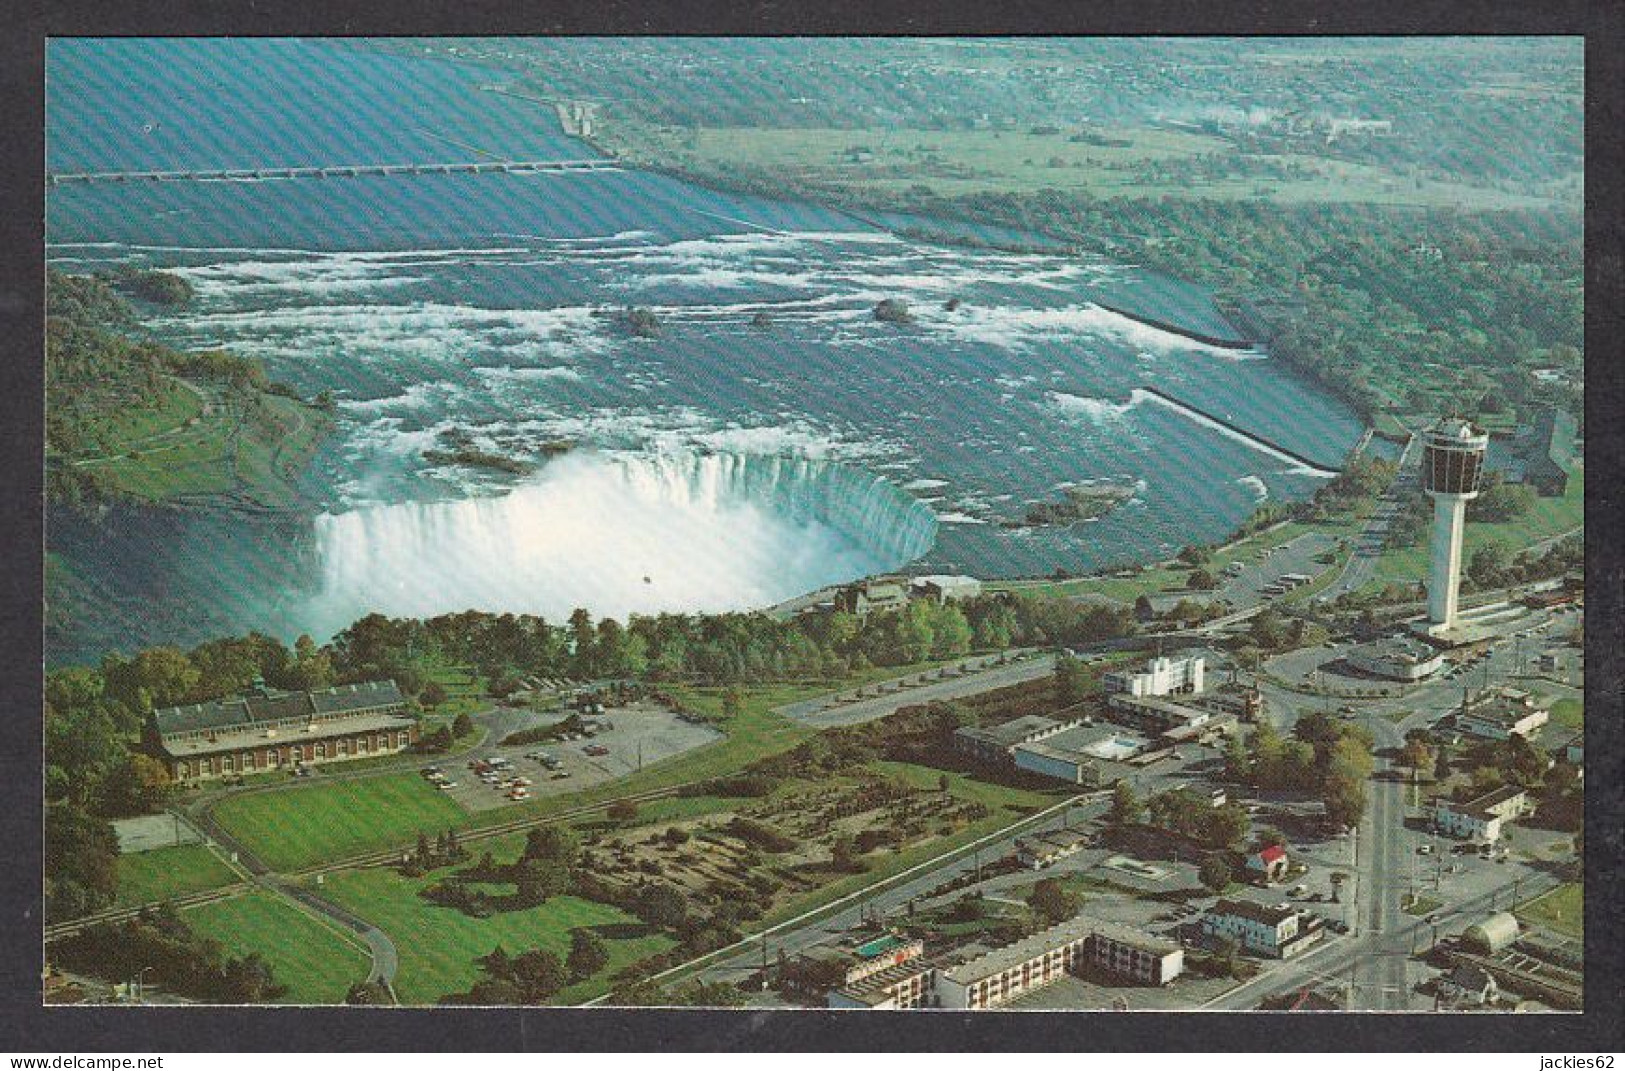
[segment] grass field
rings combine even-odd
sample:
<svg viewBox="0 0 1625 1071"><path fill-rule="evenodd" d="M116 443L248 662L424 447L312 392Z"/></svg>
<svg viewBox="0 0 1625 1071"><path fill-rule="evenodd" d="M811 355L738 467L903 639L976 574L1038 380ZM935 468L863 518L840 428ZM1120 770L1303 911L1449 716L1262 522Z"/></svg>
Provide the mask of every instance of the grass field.
<svg viewBox="0 0 1625 1071"><path fill-rule="evenodd" d="M1514 552L1579 528L1584 524L1584 469L1578 467L1572 470L1564 496L1538 497L1528 514L1513 521L1501 523L1470 522L1465 526L1463 563L1470 563L1472 554L1487 543L1500 542ZM1373 582L1380 586L1393 581L1414 582L1423 578L1428 567L1428 548L1425 542L1409 548L1387 551L1378 559Z"/></svg>
<svg viewBox="0 0 1625 1071"><path fill-rule="evenodd" d="M212 411L161 436L137 441L132 448L93 464L99 473L142 500L157 501L181 495L220 494L239 490L265 505L286 505L293 495L287 479L303 463L330 425L330 418L301 402L276 395L252 394L217 401Z"/></svg>
<svg viewBox="0 0 1625 1071"><path fill-rule="evenodd" d="M1563 698L1552 703L1550 710L1551 720L1553 724L1569 729L1582 729L1584 724L1584 707L1583 700L1578 698Z"/></svg>
<svg viewBox="0 0 1625 1071"><path fill-rule="evenodd" d="M201 413L203 402L197 391L170 377L164 377L153 393L143 398L140 405L127 404L108 409L82 424L84 439L83 453L90 457L123 453L142 442L156 436L173 434Z"/></svg>
<svg viewBox="0 0 1625 1071"><path fill-rule="evenodd" d="M469 814L412 770L352 780L324 782L277 791L255 793L226 798L215 808L216 821L273 869L288 870L413 840L419 831L431 833L467 824Z"/></svg>
<svg viewBox="0 0 1625 1071"><path fill-rule="evenodd" d="M1049 189L1086 192L1095 197L1196 195L1218 199L1247 199L1263 196L1278 202L1329 202L1420 205L1488 209L1547 204L1544 199L1464 184L1406 177L1382 167L1317 156L1243 157L1226 140L1211 135L1156 126L1101 129L1100 133L1127 145L1103 145L1071 141L1069 132L1035 133L1023 130L938 131L902 128L879 129L740 127L665 128L624 118L601 124L597 137L621 157L717 173L762 169L810 184L902 191L921 185L942 196ZM1227 158L1236 165L1226 174L1210 176L1185 165L1195 157Z"/></svg>
<svg viewBox="0 0 1625 1071"><path fill-rule="evenodd" d="M240 880L239 876L210 850L197 843L124 855L118 858L118 887L116 905L135 906L230 884Z"/></svg>
<svg viewBox="0 0 1625 1071"><path fill-rule="evenodd" d="M183 916L198 933L220 940L230 955L256 951L269 963L278 982L289 989L278 1003L303 1004L341 1004L351 984L365 979L370 969L370 956L358 943L335 927L308 914L275 894L258 890L188 910Z"/></svg>
<svg viewBox="0 0 1625 1071"><path fill-rule="evenodd" d="M1584 916L1583 909L1583 884L1571 881L1545 894L1518 907L1514 913L1522 921L1574 937L1583 937Z"/></svg>
<svg viewBox="0 0 1625 1071"><path fill-rule="evenodd" d="M919 672L943 663L933 662L914 666L875 668L834 683L820 682L761 685L741 689L741 709L729 719L722 716L725 688L674 685L666 688L678 701L711 718L725 738L646 767L642 772L575 793L544 798L471 816L412 771L346 781L321 782L280 791L245 795L221 801L214 814L222 826L275 870L291 870L370 851L411 843L419 832L493 824L528 815L541 816L626 795L732 773L760 758L786 750L812 735L815 731L772 713L777 706L865 683Z"/></svg>
<svg viewBox="0 0 1625 1071"><path fill-rule="evenodd" d="M563 956L568 952L571 928L597 927L607 946L611 961L596 977L567 988L554 999L561 1004L581 1002L607 989L612 974L624 965L672 946L670 937L648 932L640 921L612 907L567 896L553 898L538 907L476 919L450 908L433 905L418 895L420 889L443 878L443 873L413 880L379 868L332 874L325 883L322 893L390 934L400 952L400 968L394 984L399 998L405 1004L432 1004L443 995L467 990L480 975L474 960L501 944L511 955L541 947Z"/></svg>

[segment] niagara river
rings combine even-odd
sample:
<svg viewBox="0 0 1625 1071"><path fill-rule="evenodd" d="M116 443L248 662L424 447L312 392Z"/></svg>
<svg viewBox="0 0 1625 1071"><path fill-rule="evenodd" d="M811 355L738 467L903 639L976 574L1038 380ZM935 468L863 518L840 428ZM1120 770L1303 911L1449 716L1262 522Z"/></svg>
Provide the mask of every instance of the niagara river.
<svg viewBox="0 0 1625 1071"><path fill-rule="evenodd" d="M1012 252L915 241L828 208L711 191L664 176L607 165L589 172L437 173L58 185L47 198L48 263L66 273L157 267L189 282L192 301L144 313L152 337L184 350L220 348L255 359L305 397L331 392L338 426L300 479L301 507L272 516L120 505L98 518L52 514L49 549L74 586L47 624L51 662L93 661L106 651L254 630L324 639L366 612L420 616L472 608L564 618L577 606L599 615L757 609L825 585L897 569L1015 578L1149 561L1228 533L1262 501L1305 498L1337 467L1362 430L1354 414L1259 351L1209 345L1108 310L1162 285L1137 267L1063 252ZM593 147L562 132L551 108L482 89L490 72L341 42L236 39L235 63L220 65L221 42L91 39L51 42L47 163L53 173L421 164L469 155L516 160L599 159ZM1132 484L1136 493L1111 513L1071 527L1008 527L999 522L1087 480ZM1144 403L1150 382L1253 435L1228 434L1177 406ZM888 299L907 303L913 323L884 323L873 310ZM447 460L459 450L509 460L511 472ZM1189 293L1190 317L1212 321L1211 299ZM634 330L634 307L654 326Z"/></svg>

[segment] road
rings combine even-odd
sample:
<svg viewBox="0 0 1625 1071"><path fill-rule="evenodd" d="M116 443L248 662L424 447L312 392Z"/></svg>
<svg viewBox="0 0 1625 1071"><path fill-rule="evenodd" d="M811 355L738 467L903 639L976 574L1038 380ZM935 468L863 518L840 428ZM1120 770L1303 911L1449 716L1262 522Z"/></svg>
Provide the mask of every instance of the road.
<svg viewBox="0 0 1625 1071"><path fill-rule="evenodd" d="M1389 525L1398 509L1403 484L1414 477L1410 464L1412 452L1418 440L1414 435L1408 441L1400 456L1397 469L1388 487L1378 499L1375 508L1355 540L1351 554L1341 574L1322 594L1325 598L1332 599L1358 589L1370 580L1382 552Z"/></svg>
<svg viewBox="0 0 1625 1071"><path fill-rule="evenodd" d="M886 889L871 893L861 890L836 903L845 905L832 910L829 904L743 940L703 969L708 979L736 983L761 967L764 955L775 961L781 951L792 956L857 926L868 914L885 915L906 908L908 901L917 900L941 884L1012 852L1016 838L1041 830L1061 829L1069 820L1075 823L1105 814L1109 793L1100 792L1074 798L1015 822L1004 829L949 853L946 861L930 860L885 881L893 882ZM656 979L684 971L707 956L656 975Z"/></svg>
<svg viewBox="0 0 1625 1071"><path fill-rule="evenodd" d="M775 711L803 724L819 728L859 724L887 716L906 706L960 698L1038 679L1054 672L1053 654L1031 655L1001 665L993 664L966 674L921 685L913 684L867 699L831 706L831 696L820 697L785 705ZM972 665L988 665L987 660L970 659ZM882 682L869 688L886 687L897 682ZM911 682L919 678L904 678Z"/></svg>

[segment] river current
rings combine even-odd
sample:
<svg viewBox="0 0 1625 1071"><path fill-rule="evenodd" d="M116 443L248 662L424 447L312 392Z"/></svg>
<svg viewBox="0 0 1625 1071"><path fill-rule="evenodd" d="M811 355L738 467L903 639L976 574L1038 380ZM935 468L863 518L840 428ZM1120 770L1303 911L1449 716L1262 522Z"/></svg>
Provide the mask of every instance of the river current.
<svg viewBox="0 0 1625 1071"><path fill-rule="evenodd" d="M175 270L195 286L193 302L149 318L153 333L179 347L223 346L263 361L274 379L338 396L338 428L303 478L309 509L285 518L123 509L97 524L52 516L50 542L76 586L47 632L53 662L249 629L324 637L363 613L427 614L474 607L565 616L577 605L599 614L759 607L829 583L896 568L1014 577L1148 560L1227 533L1262 500L1305 497L1324 477L1144 396L1150 383L1325 467L1336 467L1361 430L1353 415L1258 351L1222 349L1143 325L1095 304L1168 303L1168 284L1130 266L1058 253L1012 253L917 242L830 209L715 192L660 175L614 168L583 173L441 174L60 185L48 197L48 254L54 267L77 272L128 264ZM48 57L48 164L54 172L593 158L595 150L562 132L550 108L491 90L501 73L341 43L244 39L205 41L52 41ZM1104 518L1068 529L1003 527L999 522L1090 480L1133 485L1134 498ZM456 443L534 463L530 477L431 462L423 454ZM1205 334L1219 321L1204 294L1176 287L1184 319ZM914 324L881 323L872 308L888 297L908 302ZM660 326L656 338L629 329L627 307L649 308Z"/></svg>

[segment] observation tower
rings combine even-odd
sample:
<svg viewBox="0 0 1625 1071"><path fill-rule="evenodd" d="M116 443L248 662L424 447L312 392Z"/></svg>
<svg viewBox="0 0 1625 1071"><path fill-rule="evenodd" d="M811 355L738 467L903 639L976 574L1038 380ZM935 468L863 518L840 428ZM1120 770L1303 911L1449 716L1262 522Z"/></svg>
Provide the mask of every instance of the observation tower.
<svg viewBox="0 0 1625 1071"><path fill-rule="evenodd" d="M1464 420L1447 418L1425 432L1424 452L1421 463L1421 476L1424 489L1434 500L1434 521L1431 536L1431 564L1427 584L1428 633L1438 636L1450 633L1457 627L1459 582L1466 503L1477 496L1489 437Z"/></svg>

